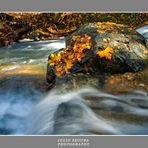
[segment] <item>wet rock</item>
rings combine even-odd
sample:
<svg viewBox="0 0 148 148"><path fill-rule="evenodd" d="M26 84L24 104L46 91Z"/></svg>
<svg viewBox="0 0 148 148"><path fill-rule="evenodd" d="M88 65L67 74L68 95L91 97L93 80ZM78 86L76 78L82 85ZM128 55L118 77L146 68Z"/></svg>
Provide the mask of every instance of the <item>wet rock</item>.
<svg viewBox="0 0 148 148"><path fill-rule="evenodd" d="M114 94L124 93L126 92L130 92L134 90L142 90L148 92L148 67L146 68L142 71L137 72L133 73L129 72L122 74L116 74L111 76L106 79L106 82L103 87L102 86L103 91Z"/></svg>
<svg viewBox="0 0 148 148"><path fill-rule="evenodd" d="M141 35L124 25L112 23L106 22L108 23L90 23L83 26L71 35L66 38L67 48L61 49L50 55L48 60L47 81L49 84L56 81L55 79L63 78L75 75L78 75L80 73L84 75L88 74L93 77L99 75L100 73L104 74L105 73L109 73L111 74L129 72L136 72L144 69L148 62L148 50L145 45L145 39Z"/></svg>

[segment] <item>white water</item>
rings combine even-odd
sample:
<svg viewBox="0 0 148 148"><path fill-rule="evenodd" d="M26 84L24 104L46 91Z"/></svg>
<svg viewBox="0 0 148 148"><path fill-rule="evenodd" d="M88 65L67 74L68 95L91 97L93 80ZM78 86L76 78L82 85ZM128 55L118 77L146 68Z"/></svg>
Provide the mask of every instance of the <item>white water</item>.
<svg viewBox="0 0 148 148"><path fill-rule="evenodd" d="M56 91L51 93L32 110L34 111L30 113L29 118L27 121L29 121L29 125L28 133L31 134L86 134L84 133L91 134L119 134L120 132L112 126L107 123L107 121L100 116L97 116L86 104L86 103L83 98L84 97L83 93L88 93L93 95L94 93L98 93L95 89L87 88L88 89L84 89L77 91L75 91L64 94L56 94Z"/></svg>
<svg viewBox="0 0 148 148"><path fill-rule="evenodd" d="M25 128L25 124L24 119L32 109L35 104L41 99L43 99L43 97L44 93L35 86L35 82L30 82L30 75L13 75L9 76L8 74L12 72L15 72L15 70L24 71L26 67L35 66L36 66L36 72L37 70L42 68L44 70L43 73L46 73L46 71L48 55L52 52L65 47L65 43L64 38L60 40L41 41L35 42L29 42L17 43L12 46L5 48L7 47L0 48L0 134L24 134ZM33 77L36 78L35 74ZM2 77L5 76L4 78Z"/></svg>
<svg viewBox="0 0 148 148"><path fill-rule="evenodd" d="M100 109L111 111L127 114L144 116L148 116L148 106L147 108L148 99L147 94L143 92L135 92L128 95L129 97L128 99L126 95L115 96L105 93L104 93L92 88L84 88L77 91L74 91L63 94L59 94L55 91L51 91L51 93L46 96L43 101L40 102L30 113L27 119L27 130L26 134L35 134L39 135L50 134L79 134L88 134L86 135L95 134L99 134L103 135L112 134L145 134L148 132L147 123L142 124L138 124L134 123L130 124L126 122L116 120L111 120L104 118L100 115L93 112L91 108L91 103L84 98L88 96L94 97L97 101L98 105L96 106ZM143 104L144 109L138 106L142 101L146 102L145 107ZM122 111L117 110L119 106ZM140 102L135 104L135 100Z"/></svg>

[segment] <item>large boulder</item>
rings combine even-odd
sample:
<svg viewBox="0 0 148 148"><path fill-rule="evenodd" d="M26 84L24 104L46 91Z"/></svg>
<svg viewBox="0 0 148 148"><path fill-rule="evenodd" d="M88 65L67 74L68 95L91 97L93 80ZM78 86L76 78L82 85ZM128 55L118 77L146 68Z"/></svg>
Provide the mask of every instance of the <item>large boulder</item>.
<svg viewBox="0 0 148 148"><path fill-rule="evenodd" d="M140 34L124 25L107 22L103 23L97 22L99 23L90 23L85 25L81 27L75 32L66 38L67 48L61 49L49 55L47 72L47 82L52 85L57 78L58 80L63 79L73 76L79 75L80 73L86 75L86 74L96 76L101 73L111 73L111 74L115 73L134 72L139 71L144 69L148 62L148 50L145 45L145 40Z"/></svg>

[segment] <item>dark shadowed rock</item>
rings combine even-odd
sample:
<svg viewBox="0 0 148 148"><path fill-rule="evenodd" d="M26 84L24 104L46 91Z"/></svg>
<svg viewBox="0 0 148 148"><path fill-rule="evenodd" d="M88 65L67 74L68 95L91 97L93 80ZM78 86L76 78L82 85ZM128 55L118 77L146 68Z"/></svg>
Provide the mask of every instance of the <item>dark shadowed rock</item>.
<svg viewBox="0 0 148 148"><path fill-rule="evenodd" d="M106 22L108 23L93 23L87 24L83 26L71 35L66 38L67 49L62 49L55 53L50 55L48 61L47 80L49 84L53 83L56 79L60 80L64 78L71 80L74 76L79 77L79 74L84 75L88 74L91 77L96 77L103 73L109 73L111 74L129 72L136 72L144 69L148 62L148 50L145 45L145 40L140 34L124 25L112 23Z"/></svg>

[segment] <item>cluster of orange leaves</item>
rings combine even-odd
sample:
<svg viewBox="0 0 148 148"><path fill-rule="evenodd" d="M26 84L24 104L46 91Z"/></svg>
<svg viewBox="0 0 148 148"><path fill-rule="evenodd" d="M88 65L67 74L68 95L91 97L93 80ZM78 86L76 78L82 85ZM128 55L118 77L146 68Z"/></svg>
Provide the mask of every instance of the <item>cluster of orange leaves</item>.
<svg viewBox="0 0 148 148"><path fill-rule="evenodd" d="M102 34L106 32L107 30L111 30L115 28L117 26L113 23L109 22L100 23L102 22L97 22L96 25L100 27L99 28L97 31L98 33ZM97 55L101 58L105 58L107 60L111 60L113 51L114 50L110 47L108 47L103 50L97 52ZM104 37L103 42L109 42L109 39L105 39Z"/></svg>
<svg viewBox="0 0 148 148"><path fill-rule="evenodd" d="M48 61L50 66L53 66L55 70L57 76L61 76L69 72L69 71L72 67L74 62L78 61L79 63L81 60L85 55L85 50L91 49L91 37L85 34L86 35L80 36L74 36L73 39L73 43L71 47L69 48L64 48L63 50L56 54L51 54L50 57L49 61Z"/></svg>
<svg viewBox="0 0 148 148"><path fill-rule="evenodd" d="M111 60L113 51L114 50L110 47L105 48L104 50L100 51L97 52L97 55L101 58L105 58L107 60Z"/></svg>

